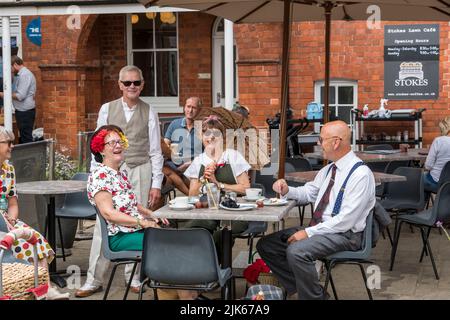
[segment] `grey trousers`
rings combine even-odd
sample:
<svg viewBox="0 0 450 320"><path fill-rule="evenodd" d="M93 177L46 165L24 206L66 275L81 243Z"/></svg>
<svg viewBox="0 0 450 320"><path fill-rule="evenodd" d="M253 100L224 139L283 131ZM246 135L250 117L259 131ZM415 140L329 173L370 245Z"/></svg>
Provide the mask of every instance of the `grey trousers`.
<svg viewBox="0 0 450 320"><path fill-rule="evenodd" d="M297 241L289 245L280 239L283 234L291 235L300 230L305 229L302 227L294 227L270 234L260 239L256 246L259 254L286 290L288 294L293 294L297 291L298 299L303 300L321 300L325 298L322 286L320 285L315 266L315 261L326 257L331 254L342 251L352 250L352 251L360 249L362 240L362 232L356 233L349 231L345 233L318 235L299 241Z"/></svg>

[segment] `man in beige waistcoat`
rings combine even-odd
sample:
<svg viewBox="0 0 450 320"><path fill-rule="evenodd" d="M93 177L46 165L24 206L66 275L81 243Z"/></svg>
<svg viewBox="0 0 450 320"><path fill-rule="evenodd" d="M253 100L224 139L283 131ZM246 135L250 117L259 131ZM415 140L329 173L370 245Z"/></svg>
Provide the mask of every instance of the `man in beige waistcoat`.
<svg viewBox="0 0 450 320"><path fill-rule="evenodd" d="M148 204L150 208L161 199L161 186L163 179L162 169L163 165L163 158L160 145L160 132L158 115L149 105L139 98L144 86L142 71L134 66L126 66L119 72L119 87L122 92L121 98L103 105L100 110L97 122L97 128L103 125L110 124L119 126L124 132L129 142L129 146L125 153L125 160L121 167L127 171L139 203ZM89 268L85 284L75 293L76 297L87 297L101 290L109 264L109 261L104 258L101 252L101 236L99 220L97 220L92 243L89 262ZM131 285L131 291L137 293L139 289L139 278L136 274ZM127 265L124 278L129 279L131 272L131 265Z"/></svg>

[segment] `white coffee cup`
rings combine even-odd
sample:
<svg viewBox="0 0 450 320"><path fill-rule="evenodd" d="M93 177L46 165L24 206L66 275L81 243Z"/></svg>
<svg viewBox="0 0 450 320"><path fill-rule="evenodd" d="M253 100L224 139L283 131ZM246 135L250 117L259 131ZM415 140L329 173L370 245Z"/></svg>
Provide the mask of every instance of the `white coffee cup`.
<svg viewBox="0 0 450 320"><path fill-rule="evenodd" d="M245 190L247 199L257 199L261 196L262 192L262 189L260 188L249 188Z"/></svg>
<svg viewBox="0 0 450 320"><path fill-rule="evenodd" d="M185 196L181 197L178 197L174 198L173 206L176 207L187 207L189 203L188 200L189 198Z"/></svg>

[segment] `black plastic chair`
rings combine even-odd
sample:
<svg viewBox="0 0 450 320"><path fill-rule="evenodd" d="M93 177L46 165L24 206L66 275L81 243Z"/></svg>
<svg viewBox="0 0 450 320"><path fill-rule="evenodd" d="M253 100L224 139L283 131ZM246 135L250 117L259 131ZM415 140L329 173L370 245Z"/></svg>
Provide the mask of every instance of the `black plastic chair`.
<svg viewBox="0 0 450 320"><path fill-rule="evenodd" d="M88 199L87 194L87 190L83 192L66 194L65 198L64 203L62 207L56 209L55 214L57 219L60 237L63 260L65 261L65 255L63 239L61 224L61 218L66 219L82 219L95 220L96 214L95 208L91 205ZM83 181L87 181L90 173L80 173L75 174L72 178L72 180Z"/></svg>
<svg viewBox="0 0 450 320"><path fill-rule="evenodd" d="M324 291L326 292L329 283L331 283L332 289L336 300L338 300L336 289L332 277L331 272L334 267L339 264L354 264L359 266L364 282L366 290L368 294L370 300L374 300L373 299L371 292L367 284L367 279L363 265L365 263L374 263L369 260L372 250L372 235L373 215L373 211L372 209L366 220L366 225L363 236L362 247L360 250L354 251L344 251L333 254L329 256L323 260L325 264L327 272L326 278L324 286Z"/></svg>
<svg viewBox="0 0 450 320"><path fill-rule="evenodd" d="M387 163L383 171L384 173L393 174L393 173L397 168L402 167L409 167L411 161L407 160L394 160L396 161L391 161ZM382 199L384 198L386 190L385 189L385 184L383 183L376 187L376 196ZM372 163L367 163L372 170L373 171L374 171L369 164L371 164Z"/></svg>
<svg viewBox="0 0 450 320"><path fill-rule="evenodd" d="M234 235L235 238L243 239L247 239L248 245L249 245L248 264L252 263L253 251L253 247L254 239L262 237L267 230L268 224L264 221L248 221L248 228L244 231L238 235ZM262 184L252 183L251 188L262 188L262 194L264 195L266 194L266 190Z"/></svg>
<svg viewBox="0 0 450 320"><path fill-rule="evenodd" d="M392 271L395 261L396 254L401 231L401 225L405 222L420 229L423 243L423 247L420 259L419 261L422 262L424 254L428 254L431 260L436 280L439 280L439 277L429 241L429 236L432 228L436 226L436 222L448 222L450 219L450 182L445 182L440 188L437 193L435 205L431 208L415 214L407 215L402 215L398 217L399 224L394 235L394 245L392 249L390 270Z"/></svg>
<svg viewBox="0 0 450 320"><path fill-rule="evenodd" d="M425 203L423 187L423 180L422 171L420 168L406 167L400 167L394 170L393 174L398 175L405 176L407 180L400 182L390 182L385 184L385 190L384 197L380 202L384 209L389 212L395 218L394 235L398 226L397 215L404 213L411 213L418 212L424 209ZM391 235L389 228L386 228L392 246L394 242Z"/></svg>
<svg viewBox="0 0 450 320"><path fill-rule="evenodd" d="M117 267L120 265L133 263L133 267L130 278L127 285L123 299L126 300L137 265L141 261L142 253L141 251L119 251L115 252L110 249L109 244L107 225L105 218L101 215L97 207L95 207L96 212L101 226L102 248L102 252L104 257L109 260L114 264L103 299L103 300L107 300L108 295Z"/></svg>
<svg viewBox="0 0 450 320"><path fill-rule="evenodd" d="M424 201L423 182L422 171L420 168L404 167L400 167L394 170L393 174L403 176L408 180L399 182L392 182L386 183L386 191L384 199L379 203L388 211L418 211L423 210L425 204Z"/></svg>
<svg viewBox="0 0 450 320"><path fill-rule="evenodd" d="M265 190L265 197L270 198L272 198L276 196L276 195L272 188L273 184L276 180L274 177L276 171L275 169L272 173L267 169L271 164L265 166L262 170L257 170L255 173L255 181L253 182L263 186Z"/></svg>
<svg viewBox="0 0 450 320"><path fill-rule="evenodd" d="M220 287L226 289L222 291L226 298L229 289L227 283L231 276L231 268L221 269L219 265L214 241L210 233L205 229L199 228L189 229L145 228L143 255L141 267L141 283L139 297L141 301L144 287L146 284L154 290L154 296L156 301L158 299L157 290L159 288L203 291L207 292Z"/></svg>
<svg viewBox="0 0 450 320"><path fill-rule="evenodd" d="M166 183L161 189L161 196L162 196L164 200L164 204L168 203L169 200L171 200L176 197L176 191L175 187L171 184Z"/></svg>
<svg viewBox="0 0 450 320"><path fill-rule="evenodd" d="M393 150L393 146L389 144L379 144L377 145L369 145L365 146L364 150L367 151L384 150Z"/></svg>
<svg viewBox="0 0 450 320"><path fill-rule="evenodd" d="M311 164L308 159L304 158L288 158L287 157L286 162L293 165L295 170L289 172L299 172L312 171L313 169ZM313 208L313 203L309 203L309 204L300 205L300 204L297 206L299 211L299 218L300 226L303 226L304 216L305 212L305 208L309 205L312 213L314 209ZM296 183L294 182L290 182L289 184L294 187L304 185L302 184ZM289 168L286 168L286 173L288 172Z"/></svg>

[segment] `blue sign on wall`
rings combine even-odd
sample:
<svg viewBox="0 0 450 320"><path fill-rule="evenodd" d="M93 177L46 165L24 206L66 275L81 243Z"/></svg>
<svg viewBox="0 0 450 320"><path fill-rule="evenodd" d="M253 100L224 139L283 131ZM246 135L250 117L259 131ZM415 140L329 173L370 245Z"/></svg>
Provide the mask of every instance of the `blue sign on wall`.
<svg viewBox="0 0 450 320"><path fill-rule="evenodd" d="M32 43L36 45L41 46L42 42L41 23L41 18L39 17L30 21L26 29L26 33L27 37Z"/></svg>

